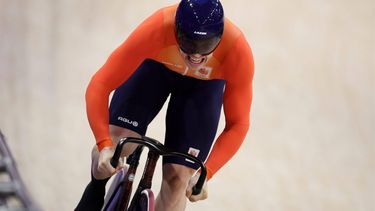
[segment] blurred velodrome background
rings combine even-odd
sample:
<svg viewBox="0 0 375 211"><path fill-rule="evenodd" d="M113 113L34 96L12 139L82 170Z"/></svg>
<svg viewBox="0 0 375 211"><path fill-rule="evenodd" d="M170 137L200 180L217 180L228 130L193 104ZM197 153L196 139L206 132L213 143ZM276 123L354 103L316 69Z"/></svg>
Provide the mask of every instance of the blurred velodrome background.
<svg viewBox="0 0 375 211"><path fill-rule="evenodd" d="M222 0L227 16L242 29L252 47L256 66L252 112L252 127L242 147L234 158L209 182L209 200L189 205L187 210L290 211L298 210L309 211L375 211L375 16L375 2L371 0L296 0L276 1ZM119 45L139 23L157 9L178 2L170 0L109 0L0 0L0 128L6 136L22 177L34 199L44 210L73 210L89 178L90 152L94 140L86 120L84 94L91 75L104 63L111 51ZM150 127L148 135L162 139L164 130L163 110ZM155 189L160 185L155 180ZM224 127L221 121L220 130Z"/></svg>

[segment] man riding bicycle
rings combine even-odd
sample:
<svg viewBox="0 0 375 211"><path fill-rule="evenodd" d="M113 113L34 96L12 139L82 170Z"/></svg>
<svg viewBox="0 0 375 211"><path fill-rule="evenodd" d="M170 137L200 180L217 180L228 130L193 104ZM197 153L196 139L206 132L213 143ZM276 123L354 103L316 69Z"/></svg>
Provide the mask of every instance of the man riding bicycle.
<svg viewBox="0 0 375 211"><path fill-rule="evenodd" d="M176 151L187 152L206 162L209 180L236 153L244 139L249 128L253 73L254 69L253 58L250 47L241 31L225 17L220 0L182 0L179 4L160 9L138 26L132 33L110 56L106 62L92 78L87 88L86 96L87 114L90 125L96 139L96 144L92 151L92 178L75 210L100 210L103 205L106 182L116 171L110 163L115 144L123 137L138 137L145 135L148 125L158 113L170 95L166 118L165 146ZM201 194L195 196L191 194L191 189L197 178L196 171L199 166L184 159L165 157L163 161L163 178L160 192L156 200L156 211L185 210L187 197L191 202L207 198L207 186L205 185ZM214 141L223 104L226 125L219 137ZM125 149L122 156L128 156L136 147L132 145ZM109 95L114 89L115 91L108 110Z"/></svg>

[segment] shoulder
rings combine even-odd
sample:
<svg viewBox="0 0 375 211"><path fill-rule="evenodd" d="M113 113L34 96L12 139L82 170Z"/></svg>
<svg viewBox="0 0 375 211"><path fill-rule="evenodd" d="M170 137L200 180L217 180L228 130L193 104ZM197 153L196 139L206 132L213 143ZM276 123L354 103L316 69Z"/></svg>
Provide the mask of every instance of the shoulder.
<svg viewBox="0 0 375 211"><path fill-rule="evenodd" d="M232 48L232 51L235 46L244 46L244 47L248 46L248 43L245 36L239 27L238 27L232 22L227 18L225 20L224 27L224 31L222 39L222 41Z"/></svg>
<svg viewBox="0 0 375 211"><path fill-rule="evenodd" d="M220 44L215 53L221 62L224 74L224 78L228 81L247 81L243 78L252 78L253 71L254 67L253 55L249 44L244 34L236 25L226 18L224 25L224 32Z"/></svg>
<svg viewBox="0 0 375 211"><path fill-rule="evenodd" d="M172 21L174 21L174 17L173 19L175 13L176 7L175 5L171 6L165 7L159 9L154 12L141 22L138 26L133 32L137 36L144 36L148 39L153 37L158 39L162 39L162 38L165 34L173 25Z"/></svg>
<svg viewBox="0 0 375 211"><path fill-rule="evenodd" d="M162 8L161 10L163 17L163 22L164 30L169 32L170 33L174 33L175 16L177 8L178 5L176 4L170 6Z"/></svg>
<svg viewBox="0 0 375 211"><path fill-rule="evenodd" d="M221 60L224 60L227 56L229 54L235 54L245 50L249 50L249 45L242 31L232 22L227 18L225 18L223 35L220 43L216 51L215 52L215 56L221 58Z"/></svg>
<svg viewBox="0 0 375 211"><path fill-rule="evenodd" d="M161 18L162 18L164 23L174 23L175 14L177 9L177 4L169 6L165 7L164 7L156 11L152 16L157 16Z"/></svg>
<svg viewBox="0 0 375 211"><path fill-rule="evenodd" d="M173 28L174 22L175 13L177 8L177 5L171 5L173 6L169 6L161 8L156 11L140 24L142 26L146 25L147 27L152 28L155 30L158 30L169 31L170 28Z"/></svg>
<svg viewBox="0 0 375 211"><path fill-rule="evenodd" d="M236 39L240 36L244 34L242 32L230 19L226 18L225 17L224 24L224 29L223 36L223 40L226 39L232 39L230 40Z"/></svg>

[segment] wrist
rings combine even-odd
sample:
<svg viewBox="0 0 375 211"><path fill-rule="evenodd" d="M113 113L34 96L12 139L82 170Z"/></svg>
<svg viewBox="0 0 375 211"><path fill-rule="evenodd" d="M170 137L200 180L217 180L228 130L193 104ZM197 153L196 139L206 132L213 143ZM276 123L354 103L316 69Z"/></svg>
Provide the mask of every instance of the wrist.
<svg viewBox="0 0 375 211"><path fill-rule="evenodd" d="M106 139L102 140L98 142L97 143L97 147L99 151L99 152L103 150L103 148L108 147L112 147L113 145L112 140L110 139Z"/></svg>

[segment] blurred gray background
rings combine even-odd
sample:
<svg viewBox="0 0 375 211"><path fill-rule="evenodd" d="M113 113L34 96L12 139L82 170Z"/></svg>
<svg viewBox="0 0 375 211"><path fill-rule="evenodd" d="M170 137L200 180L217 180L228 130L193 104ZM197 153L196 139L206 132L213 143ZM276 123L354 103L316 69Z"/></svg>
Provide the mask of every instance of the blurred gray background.
<svg viewBox="0 0 375 211"><path fill-rule="evenodd" d="M368 211L375 210L375 46L375 2L371 0L304 0L268 1L222 0L227 16L242 29L252 47L255 60L254 97L252 109L252 127L242 147L236 155L209 183L209 200L189 205L187 210L290 211L298 210L309 211ZM118 46L140 22L157 9L178 2L170 0L109 0L0 0L0 126L16 159L20 173L35 201L45 210L73 210L85 186L89 180L90 151L94 141L86 119L84 96L85 90L91 76L105 61L114 48ZM150 127L148 135L162 140L164 129L163 110ZM158 170L154 188L159 188L160 172ZM221 119L220 130L224 127Z"/></svg>

